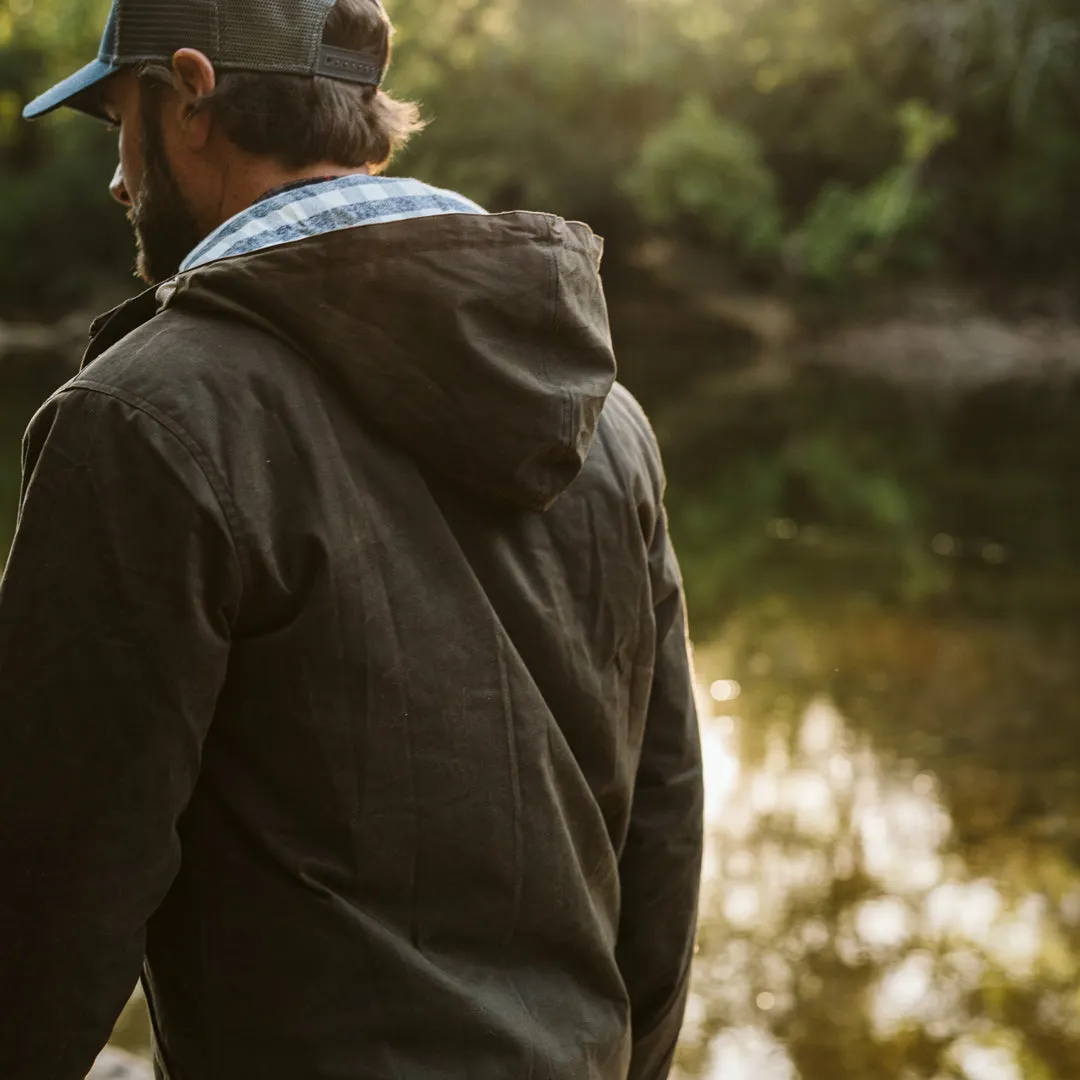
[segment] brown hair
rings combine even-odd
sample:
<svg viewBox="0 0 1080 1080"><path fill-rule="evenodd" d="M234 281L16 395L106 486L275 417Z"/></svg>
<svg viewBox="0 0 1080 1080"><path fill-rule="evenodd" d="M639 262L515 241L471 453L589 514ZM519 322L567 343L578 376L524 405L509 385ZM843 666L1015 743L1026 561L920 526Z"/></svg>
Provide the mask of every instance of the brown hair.
<svg viewBox="0 0 1080 1080"><path fill-rule="evenodd" d="M231 142L248 153L272 158L288 168L301 168L324 161L352 169L367 165L372 173L381 171L412 136L424 127L417 104L397 100L380 89L319 77L240 71L219 73L216 89L196 104L198 111L209 109ZM380 0L338 0L327 17L323 39L324 44L372 55L389 64L393 29ZM171 70L155 63L139 69L140 77L152 83L175 83Z"/></svg>

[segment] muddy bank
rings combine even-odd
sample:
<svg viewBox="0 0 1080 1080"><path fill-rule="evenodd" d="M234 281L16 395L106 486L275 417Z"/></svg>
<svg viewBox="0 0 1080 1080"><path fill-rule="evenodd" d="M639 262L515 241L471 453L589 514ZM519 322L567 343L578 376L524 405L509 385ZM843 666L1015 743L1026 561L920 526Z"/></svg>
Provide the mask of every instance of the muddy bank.
<svg viewBox="0 0 1080 1080"><path fill-rule="evenodd" d="M926 304L886 319L845 326L802 351L802 359L859 372L874 374L905 385L919 385L955 393L1010 381L1066 380L1080 375L1080 324L1065 317L1033 316L1009 319L985 310L981 311L958 298L942 295L937 304Z"/></svg>
<svg viewBox="0 0 1080 1080"><path fill-rule="evenodd" d="M673 367L689 375L685 350L701 361L696 372L707 394L711 385L724 384L724 390L783 388L798 371L808 366L835 368L905 386L955 394L1015 380L1060 379L1080 375L1080 310L1060 295L1016 296L1007 301L957 286L912 286L873 296L852 297L844 304L787 297L775 291L755 291L732 286L717 255L682 248L666 241L653 241L635 252L611 293L616 336L624 339L622 352L636 375L653 358L670 377Z"/></svg>

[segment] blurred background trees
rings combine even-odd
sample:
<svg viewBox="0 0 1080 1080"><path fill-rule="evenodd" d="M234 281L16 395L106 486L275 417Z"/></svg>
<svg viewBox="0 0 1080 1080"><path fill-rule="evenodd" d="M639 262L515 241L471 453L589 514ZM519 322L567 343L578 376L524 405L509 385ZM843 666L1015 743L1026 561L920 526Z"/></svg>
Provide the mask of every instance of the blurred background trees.
<svg viewBox="0 0 1080 1080"><path fill-rule="evenodd" d="M622 380L646 403L665 450L672 527L682 560L702 677L710 799L710 854L699 963L680 1075L732 1080L1065 1080L1080 1075L1080 613L1080 216L1072 209L1080 162L1080 8L1075 0L387 0L399 32L390 89L421 101L431 126L392 170L460 189L495 210L526 207L588 220L608 239L605 274ZM0 0L0 558L14 525L19 479L18 439L33 409L74 369L86 313L135 291L131 231L105 189L115 166L115 140L93 121L65 114L31 126L18 119L25 101L94 55L108 0ZM146 1018L137 1006L119 1037L145 1051Z"/></svg>
<svg viewBox="0 0 1080 1080"><path fill-rule="evenodd" d="M995 283L1072 281L1080 264L1080 216L1071 212L1072 191L1080 165L1080 12L1071 0L588 0L396 0L391 10L399 31L391 89L421 100L433 125L395 169L460 189L496 210L522 206L587 219L609 238L614 261L656 230L714 253L731 280L846 298L853 290L930 275ZM0 312L42 316L72 307L108 275L122 278L131 262L129 232L104 192L114 158L110 139L90 121L65 115L35 127L19 121L19 110L39 89L92 56L108 4L101 0L9 0L0 13L0 157L5 195L0 205L0 247L19 256L0 262Z"/></svg>

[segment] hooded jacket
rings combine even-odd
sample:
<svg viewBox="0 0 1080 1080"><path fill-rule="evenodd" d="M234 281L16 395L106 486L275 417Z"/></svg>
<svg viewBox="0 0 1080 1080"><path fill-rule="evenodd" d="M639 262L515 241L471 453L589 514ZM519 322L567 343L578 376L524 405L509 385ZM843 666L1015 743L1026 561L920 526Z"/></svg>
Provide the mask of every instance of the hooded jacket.
<svg viewBox="0 0 1080 1080"><path fill-rule="evenodd" d="M702 839L701 763L680 580L665 523L661 461L643 412L616 379L595 238L585 227L538 214L439 217L343 231L206 265L98 320L82 372L43 407L26 434L21 518L0 593L0 1069L3 1080L82 1080L141 972L152 1010L157 1076L178 1080L657 1080L668 1073L683 1012L692 950Z"/></svg>

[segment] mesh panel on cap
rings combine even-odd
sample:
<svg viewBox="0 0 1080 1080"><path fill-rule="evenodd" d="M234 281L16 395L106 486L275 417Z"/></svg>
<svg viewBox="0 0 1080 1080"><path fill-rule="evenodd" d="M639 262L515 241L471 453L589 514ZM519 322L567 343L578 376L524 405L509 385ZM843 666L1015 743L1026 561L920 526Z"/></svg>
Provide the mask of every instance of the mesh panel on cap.
<svg viewBox="0 0 1080 1080"><path fill-rule="evenodd" d="M308 74L314 71L326 19L336 0L221 0L220 51L217 59L223 66L253 70L270 70Z"/></svg>
<svg viewBox="0 0 1080 1080"><path fill-rule="evenodd" d="M213 57L218 50L217 5L213 0L127 0L118 4L118 61L125 62L148 59L165 59L181 48L195 48Z"/></svg>

